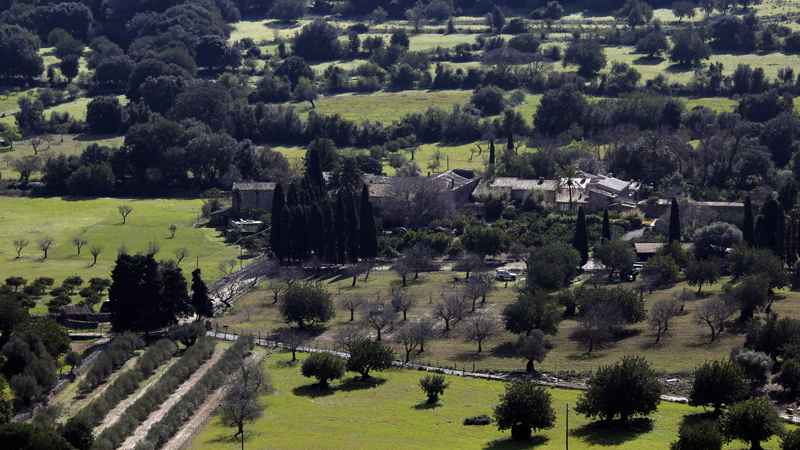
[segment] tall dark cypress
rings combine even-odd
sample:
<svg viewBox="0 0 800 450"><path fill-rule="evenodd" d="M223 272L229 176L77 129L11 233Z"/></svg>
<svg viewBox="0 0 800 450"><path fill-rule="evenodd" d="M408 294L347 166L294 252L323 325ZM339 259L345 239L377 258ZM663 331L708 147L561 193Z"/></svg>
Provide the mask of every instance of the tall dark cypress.
<svg viewBox="0 0 800 450"><path fill-rule="evenodd" d="M325 224L322 210L317 201L313 202L308 210L308 243L309 248L316 256L321 257L325 253L324 249L325 243Z"/></svg>
<svg viewBox="0 0 800 450"><path fill-rule="evenodd" d="M604 212L602 226L602 232L601 236L603 240L610 240L611 238L610 221L609 216L607 208Z"/></svg>
<svg viewBox="0 0 800 450"><path fill-rule="evenodd" d="M573 239L573 246L581 254L581 266L585 265L588 261L588 254L589 250L588 245L588 236L585 213L583 207L579 205L575 233Z"/></svg>
<svg viewBox="0 0 800 450"><path fill-rule="evenodd" d="M282 232L282 215L285 204L285 199L283 187L279 182L275 188L272 203L270 223L270 235L269 242L273 252L278 259L282 261L282 260L286 255L283 247L284 239Z"/></svg>
<svg viewBox="0 0 800 450"><path fill-rule="evenodd" d="M671 208L669 228L669 243L676 241L680 242L681 238L681 227L679 206L677 200L673 197L671 204Z"/></svg>
<svg viewBox="0 0 800 450"><path fill-rule="evenodd" d="M773 250L782 261L784 259L785 251L784 247L786 238L786 220L783 207L780 203L777 203L775 235Z"/></svg>
<svg viewBox="0 0 800 450"><path fill-rule="evenodd" d="M346 235L346 249L348 257L350 258L352 262L357 262L360 255L359 250L360 238L358 212L356 207L355 198L352 193L345 194L346 200L345 209Z"/></svg>
<svg viewBox="0 0 800 450"><path fill-rule="evenodd" d="M332 262L336 260L336 241L334 231L334 223L331 203L328 199L322 202L322 211L324 223L324 255L329 262Z"/></svg>
<svg viewBox="0 0 800 450"><path fill-rule="evenodd" d="M292 210L292 235L293 253L295 258L301 261L304 259L307 253L308 245L308 234L306 212L305 208L299 205Z"/></svg>
<svg viewBox="0 0 800 450"><path fill-rule="evenodd" d="M311 148L307 151L305 159L306 169L306 176L311 184L317 192L318 194L326 191L321 158L320 153L316 146L311 146Z"/></svg>
<svg viewBox="0 0 800 450"><path fill-rule="evenodd" d="M509 131L508 137L507 140L507 148L509 151L513 151L514 150L514 146L513 133Z"/></svg>
<svg viewBox="0 0 800 450"><path fill-rule="evenodd" d="M286 204L290 209L297 205L301 204L300 194L297 182L292 182L289 187L286 197Z"/></svg>
<svg viewBox="0 0 800 450"><path fill-rule="evenodd" d="M201 271L199 268L192 271L191 296L191 304L198 316L198 320L204 317L211 318L214 314L213 305L206 285L201 276Z"/></svg>
<svg viewBox="0 0 800 450"><path fill-rule="evenodd" d="M763 234L763 239L759 236L759 243L764 247L777 251L776 245L776 241L778 229L778 220L783 217L782 207L780 205L774 198L770 198L764 203L763 226L762 230Z"/></svg>
<svg viewBox="0 0 800 450"><path fill-rule="evenodd" d="M360 258L371 259L376 258L378 249L377 236L377 231L374 214L374 209L370 199L368 186L364 185L362 188L361 198L360 219L359 235L360 239Z"/></svg>
<svg viewBox="0 0 800 450"><path fill-rule="evenodd" d="M290 260L294 258L295 254L295 248L293 228L293 218L292 211L287 203L284 207L281 214L281 222L280 224L283 241L280 245L284 248L282 250L285 258Z"/></svg>
<svg viewBox="0 0 800 450"><path fill-rule="evenodd" d="M745 197L744 206L744 212L743 227L742 232L744 241L750 246L754 246L756 243L756 236L754 230L754 223L753 210L750 196L749 195Z"/></svg>
<svg viewBox="0 0 800 450"><path fill-rule="evenodd" d="M756 244L760 247L767 247L767 240L765 230L764 219L764 215L759 215L756 219L755 223L754 232L756 239Z"/></svg>
<svg viewBox="0 0 800 450"><path fill-rule="evenodd" d="M489 149L490 151L489 160L489 164L491 165L495 164L495 150L494 139L490 139L490 145Z"/></svg>
<svg viewBox="0 0 800 450"><path fill-rule="evenodd" d="M335 257L333 262L340 264L345 264L346 248L346 230L345 207L345 201L342 194L338 194L335 206L334 215L334 240L336 244L335 249Z"/></svg>

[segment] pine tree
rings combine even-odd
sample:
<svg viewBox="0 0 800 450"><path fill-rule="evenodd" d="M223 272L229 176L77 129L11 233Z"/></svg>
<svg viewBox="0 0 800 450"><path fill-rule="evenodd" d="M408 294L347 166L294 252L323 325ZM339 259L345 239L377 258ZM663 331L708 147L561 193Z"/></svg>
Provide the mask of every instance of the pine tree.
<svg viewBox="0 0 800 450"><path fill-rule="evenodd" d="M214 313L213 305L210 297L208 293L207 287L201 277L201 271L199 268L192 271L192 280L191 289L192 293L191 298L191 304L198 316L198 320L204 317L213 317Z"/></svg>
<svg viewBox="0 0 800 450"><path fill-rule="evenodd" d="M669 228L669 243L676 241L680 242L681 238L681 227L679 206L677 200L673 197L671 204L671 208Z"/></svg>
<svg viewBox="0 0 800 450"><path fill-rule="evenodd" d="M360 238L358 212L356 209L355 199L353 194L346 194L345 197L346 201L345 208L346 238L346 249L348 257L354 262L357 262L360 255L359 252L359 244Z"/></svg>
<svg viewBox="0 0 800 450"><path fill-rule="evenodd" d="M363 258L374 259L377 255L378 248L377 235L377 231L374 214L374 209L371 201L369 197L369 190L367 185L362 186L359 235L360 239L360 256Z"/></svg>
<svg viewBox="0 0 800 450"><path fill-rule="evenodd" d="M269 242L273 252L277 258L281 261L286 257L284 245L284 237L282 233L282 215L285 205L285 200L283 187L279 182L275 188L272 203L270 222L270 237Z"/></svg>
<svg viewBox="0 0 800 450"><path fill-rule="evenodd" d="M601 237L605 240L610 240L611 238L610 222L607 208L604 212L602 226L602 232Z"/></svg>
<svg viewBox="0 0 800 450"><path fill-rule="evenodd" d="M588 261L588 237L585 213L583 207L579 205L575 233L573 239L573 247L581 254L581 266L584 266Z"/></svg>
<svg viewBox="0 0 800 450"><path fill-rule="evenodd" d="M346 230L345 207L345 202L342 194L336 196L337 198L334 214L334 230L335 254L334 262L338 264L343 264L345 261L346 245Z"/></svg>
<svg viewBox="0 0 800 450"><path fill-rule="evenodd" d="M490 151L489 160L489 164L494 166L495 162L495 150L494 139L490 139L490 145L489 149Z"/></svg>
<svg viewBox="0 0 800 450"><path fill-rule="evenodd" d="M744 241L750 246L754 246L756 243L756 238L754 230L753 210L750 196L749 195L745 197L744 206L744 214L743 229L742 229Z"/></svg>

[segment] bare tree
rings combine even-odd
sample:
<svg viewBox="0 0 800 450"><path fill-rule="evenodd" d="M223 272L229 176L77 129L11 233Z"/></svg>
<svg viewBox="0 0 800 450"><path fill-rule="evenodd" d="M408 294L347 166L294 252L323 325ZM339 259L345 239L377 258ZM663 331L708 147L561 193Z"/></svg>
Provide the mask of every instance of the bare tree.
<svg viewBox="0 0 800 450"><path fill-rule="evenodd" d="M470 315L464 322L465 334L465 342L478 342L478 352L482 352L482 345L483 341L492 339L501 333L501 329L497 316L486 312L481 312Z"/></svg>
<svg viewBox="0 0 800 450"><path fill-rule="evenodd" d="M466 298L472 300L471 312L475 312L477 299L482 298L485 303L485 298L488 293L493 287L494 283L490 274L483 272L485 273L480 273L470 278L461 290L461 295Z"/></svg>
<svg viewBox="0 0 800 450"><path fill-rule="evenodd" d="M514 345L515 352L518 356L527 360L526 369L527 372L534 372L534 361L538 362L542 362L551 348L551 345L545 339L545 334L540 330L534 330L529 334L521 333Z"/></svg>
<svg viewBox="0 0 800 450"><path fill-rule="evenodd" d="M90 248L90 252L94 258L93 265L96 264L97 258L99 255L103 250L103 246L98 244L93 244Z"/></svg>
<svg viewBox="0 0 800 450"><path fill-rule="evenodd" d="M20 258L21 252L23 249L29 245L29 240L27 239L22 238L18 238L13 240L13 244L16 252L17 252L17 258Z"/></svg>
<svg viewBox="0 0 800 450"><path fill-rule="evenodd" d="M410 293L402 289L396 289L398 290L393 290L392 295L391 303L392 307L394 307L396 311L401 311L403 314L403 321L407 321L407 315L408 311L416 305L416 300L414 296Z"/></svg>
<svg viewBox="0 0 800 450"><path fill-rule="evenodd" d="M587 307L578 321L578 327L573 334L573 338L586 343L588 346L587 354L592 352L596 346L608 341L612 336L613 329L624 322L623 312L619 306L605 302L598 302Z"/></svg>
<svg viewBox="0 0 800 450"><path fill-rule="evenodd" d="M124 223L125 225L127 216L132 212L132 207L128 205L119 205L118 208L119 213L120 213L123 218L123 225Z"/></svg>
<svg viewBox="0 0 800 450"><path fill-rule="evenodd" d="M367 273L371 269L368 263L364 262L358 262L360 263L353 264L349 266L345 269L345 272L348 277L352 277L353 281L351 286L355 288L357 279L361 275Z"/></svg>
<svg viewBox="0 0 800 450"><path fill-rule="evenodd" d="M402 281L402 287L406 287L407 283L407 276L414 271L410 263L409 259L401 256L395 263L391 268L394 271L401 277Z"/></svg>
<svg viewBox="0 0 800 450"><path fill-rule="evenodd" d="M423 353L425 350L425 344L435 338L434 321L427 317L424 316L412 322L412 324L415 329L418 336L417 338L419 342L420 348L419 353Z"/></svg>
<svg viewBox="0 0 800 450"><path fill-rule="evenodd" d="M46 259L48 251L54 244L54 239L50 236L46 236L37 240L37 245L40 250L44 252L43 259Z"/></svg>
<svg viewBox="0 0 800 450"><path fill-rule="evenodd" d="M680 306L680 312L684 311L685 305L687 301L695 300L695 293L690 288L684 288L680 291L673 291L672 296L679 302Z"/></svg>
<svg viewBox="0 0 800 450"><path fill-rule="evenodd" d="M459 271L466 272L465 279L470 280L470 272L484 270L486 266L481 256L473 252L465 252L454 264L452 268L453 271Z"/></svg>
<svg viewBox="0 0 800 450"><path fill-rule="evenodd" d="M81 249L81 248L89 242L85 239L80 237L76 237L71 240L71 243L77 247L77 254L80 255Z"/></svg>
<svg viewBox="0 0 800 450"><path fill-rule="evenodd" d="M412 351L419 347L421 352L424 351L424 344L433 337L433 325L431 321L424 318L417 320L408 322L397 330L394 337L395 341L403 345L406 355L405 361L407 364L410 360L410 355Z"/></svg>
<svg viewBox="0 0 800 450"><path fill-rule="evenodd" d="M724 298L716 296L701 304L695 314L699 324L705 323L710 327L711 333L711 342L715 341L717 334L724 331L724 321L731 317L738 309L738 305L729 297Z"/></svg>
<svg viewBox="0 0 800 450"><path fill-rule="evenodd" d="M180 264L182 260L190 255L190 250L186 247L178 247L173 250L173 254L175 255L177 262L178 266Z"/></svg>
<svg viewBox="0 0 800 450"><path fill-rule="evenodd" d="M231 275L236 269L237 262L235 258L231 258L226 260L219 263L217 267L220 272L225 276Z"/></svg>
<svg viewBox="0 0 800 450"><path fill-rule="evenodd" d="M169 227L168 228L171 234L170 239L174 238L174 236L177 230L177 226L173 224Z"/></svg>
<svg viewBox="0 0 800 450"><path fill-rule="evenodd" d="M679 313L681 309L681 302L676 298L667 298L655 301L648 314L650 323L657 331L655 344L659 342L661 336L668 332L669 321Z"/></svg>
<svg viewBox="0 0 800 450"><path fill-rule="evenodd" d="M23 184L27 184L31 175L41 170L43 166L41 158L38 156L32 155L28 155L21 158L11 161L11 166L13 170L20 174L20 180Z"/></svg>
<svg viewBox="0 0 800 450"><path fill-rule="evenodd" d="M281 292L286 288L283 282L277 279L270 279L266 284L266 289L274 293L274 304L277 304L279 299L278 297Z"/></svg>
<svg viewBox="0 0 800 450"><path fill-rule="evenodd" d="M436 301L434 304L432 312L435 316L442 319L445 323L445 328L444 333L446 333L460 321L467 312L468 307L465 300L460 295L453 293L445 299Z"/></svg>
<svg viewBox="0 0 800 450"><path fill-rule="evenodd" d="M237 361L230 371L231 375L226 384L226 395L219 408L222 421L227 424L237 426L238 430L234 437L242 435L242 449L244 449L244 423L258 419L262 414L262 407L258 402L259 397L272 391L270 380L265 370L263 359Z"/></svg>
<svg viewBox="0 0 800 450"><path fill-rule="evenodd" d="M381 337L382 330L392 324L395 318L395 311L386 305L381 301L377 300L365 304L362 310L362 319L365 324L376 330L377 334L377 341L381 341L382 335Z"/></svg>
<svg viewBox="0 0 800 450"><path fill-rule="evenodd" d="M435 270L436 266L434 262L434 251L429 246L422 244L417 244L404 250L400 259L407 261L408 266L415 274L414 280L418 279L419 272L426 270Z"/></svg>
<svg viewBox="0 0 800 450"><path fill-rule="evenodd" d="M368 334L361 323L350 323L340 327L334 336L334 341L337 346L348 352L354 344L369 337Z"/></svg>
<svg viewBox="0 0 800 450"><path fill-rule="evenodd" d="M356 294L352 294L344 297L340 302L341 306L346 309L350 312L350 322L354 321L354 316L355 310L362 306L364 302L364 300L362 296Z"/></svg>
<svg viewBox="0 0 800 450"><path fill-rule="evenodd" d="M277 337L283 344L286 349L292 352L292 362L296 361L296 351L310 340L311 336L307 332L294 328L287 328L280 331Z"/></svg>
<svg viewBox="0 0 800 450"><path fill-rule="evenodd" d="M144 253L148 256L155 256L161 249L161 244L154 240L150 240Z"/></svg>
<svg viewBox="0 0 800 450"><path fill-rule="evenodd" d="M434 220L448 218L453 212L453 204L447 196L449 187L446 181L438 178L420 177L407 177L400 180L391 185L388 193L390 206L398 215L402 217L413 227L425 226Z"/></svg>
<svg viewBox="0 0 800 450"><path fill-rule="evenodd" d="M129 254L129 250L125 242L123 242L118 246L117 251L118 255L127 255Z"/></svg>

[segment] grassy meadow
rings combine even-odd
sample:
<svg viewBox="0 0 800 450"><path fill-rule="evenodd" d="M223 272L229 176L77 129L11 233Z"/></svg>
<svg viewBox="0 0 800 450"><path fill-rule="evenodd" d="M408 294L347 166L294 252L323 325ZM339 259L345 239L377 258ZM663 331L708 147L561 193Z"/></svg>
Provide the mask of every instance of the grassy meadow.
<svg viewBox="0 0 800 450"><path fill-rule="evenodd" d="M124 245L133 253L145 250L151 239L162 246L155 259L174 259L173 250L179 247L188 247L191 255L181 263L188 275L195 265L196 257L200 257L200 267L206 280L216 279L219 275L217 267L222 261L239 256L239 249L226 245L217 229L193 225L200 214L201 200L170 199L56 198L18 198L4 197L0 203L0 271L3 276L22 276L30 280L46 276L55 278L57 286L66 276L79 275L86 281L93 277L109 278L120 246ZM56 243L49 250L47 259L42 259L43 253L37 247L36 240L50 235ZM15 238L25 238L30 242L18 259L12 243ZM133 209L124 226L117 207L124 204L130 205ZM77 248L69 242L78 236L89 241L77 256ZM104 248L95 265L89 250L96 243ZM170 238L169 226L175 224L178 228L174 238Z"/></svg>
<svg viewBox="0 0 800 450"><path fill-rule="evenodd" d="M557 416L554 429L537 432L529 443L510 442L510 431L500 432L494 425L480 426L464 426L462 420L480 414L490 415L504 390L503 382L448 376L451 385L436 406L425 404L426 397L417 384L424 372L396 369L374 374L372 382L355 381L350 373L334 385L334 389L320 390L313 383L317 381L300 376L299 363L287 364L290 357L280 354L267 357L266 364L275 392L262 400L266 406L264 416L246 427L246 447L262 449L379 449L392 448L415 449L564 449L567 430L565 411L568 403L574 406L580 391L549 389ZM676 440L679 425L684 421L694 421L702 410L682 404L662 402L657 412L649 416L642 426L604 429L592 424L584 417L569 413L569 448L586 449L601 447L624 449L666 449L671 441ZM231 439L235 429L222 425L216 415L188 448L195 450L224 450L238 448L239 443ZM765 444L765 448L778 449L778 440L774 438ZM746 447L736 441L724 448L735 449Z"/></svg>

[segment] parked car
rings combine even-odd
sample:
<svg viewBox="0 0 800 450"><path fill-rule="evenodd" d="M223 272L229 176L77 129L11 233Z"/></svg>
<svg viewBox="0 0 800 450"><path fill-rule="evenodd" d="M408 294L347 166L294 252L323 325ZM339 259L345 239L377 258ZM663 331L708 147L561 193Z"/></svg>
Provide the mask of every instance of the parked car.
<svg viewBox="0 0 800 450"><path fill-rule="evenodd" d="M496 280L501 281L514 281L518 278L516 273L512 273L507 270L499 269L501 270L497 270Z"/></svg>

